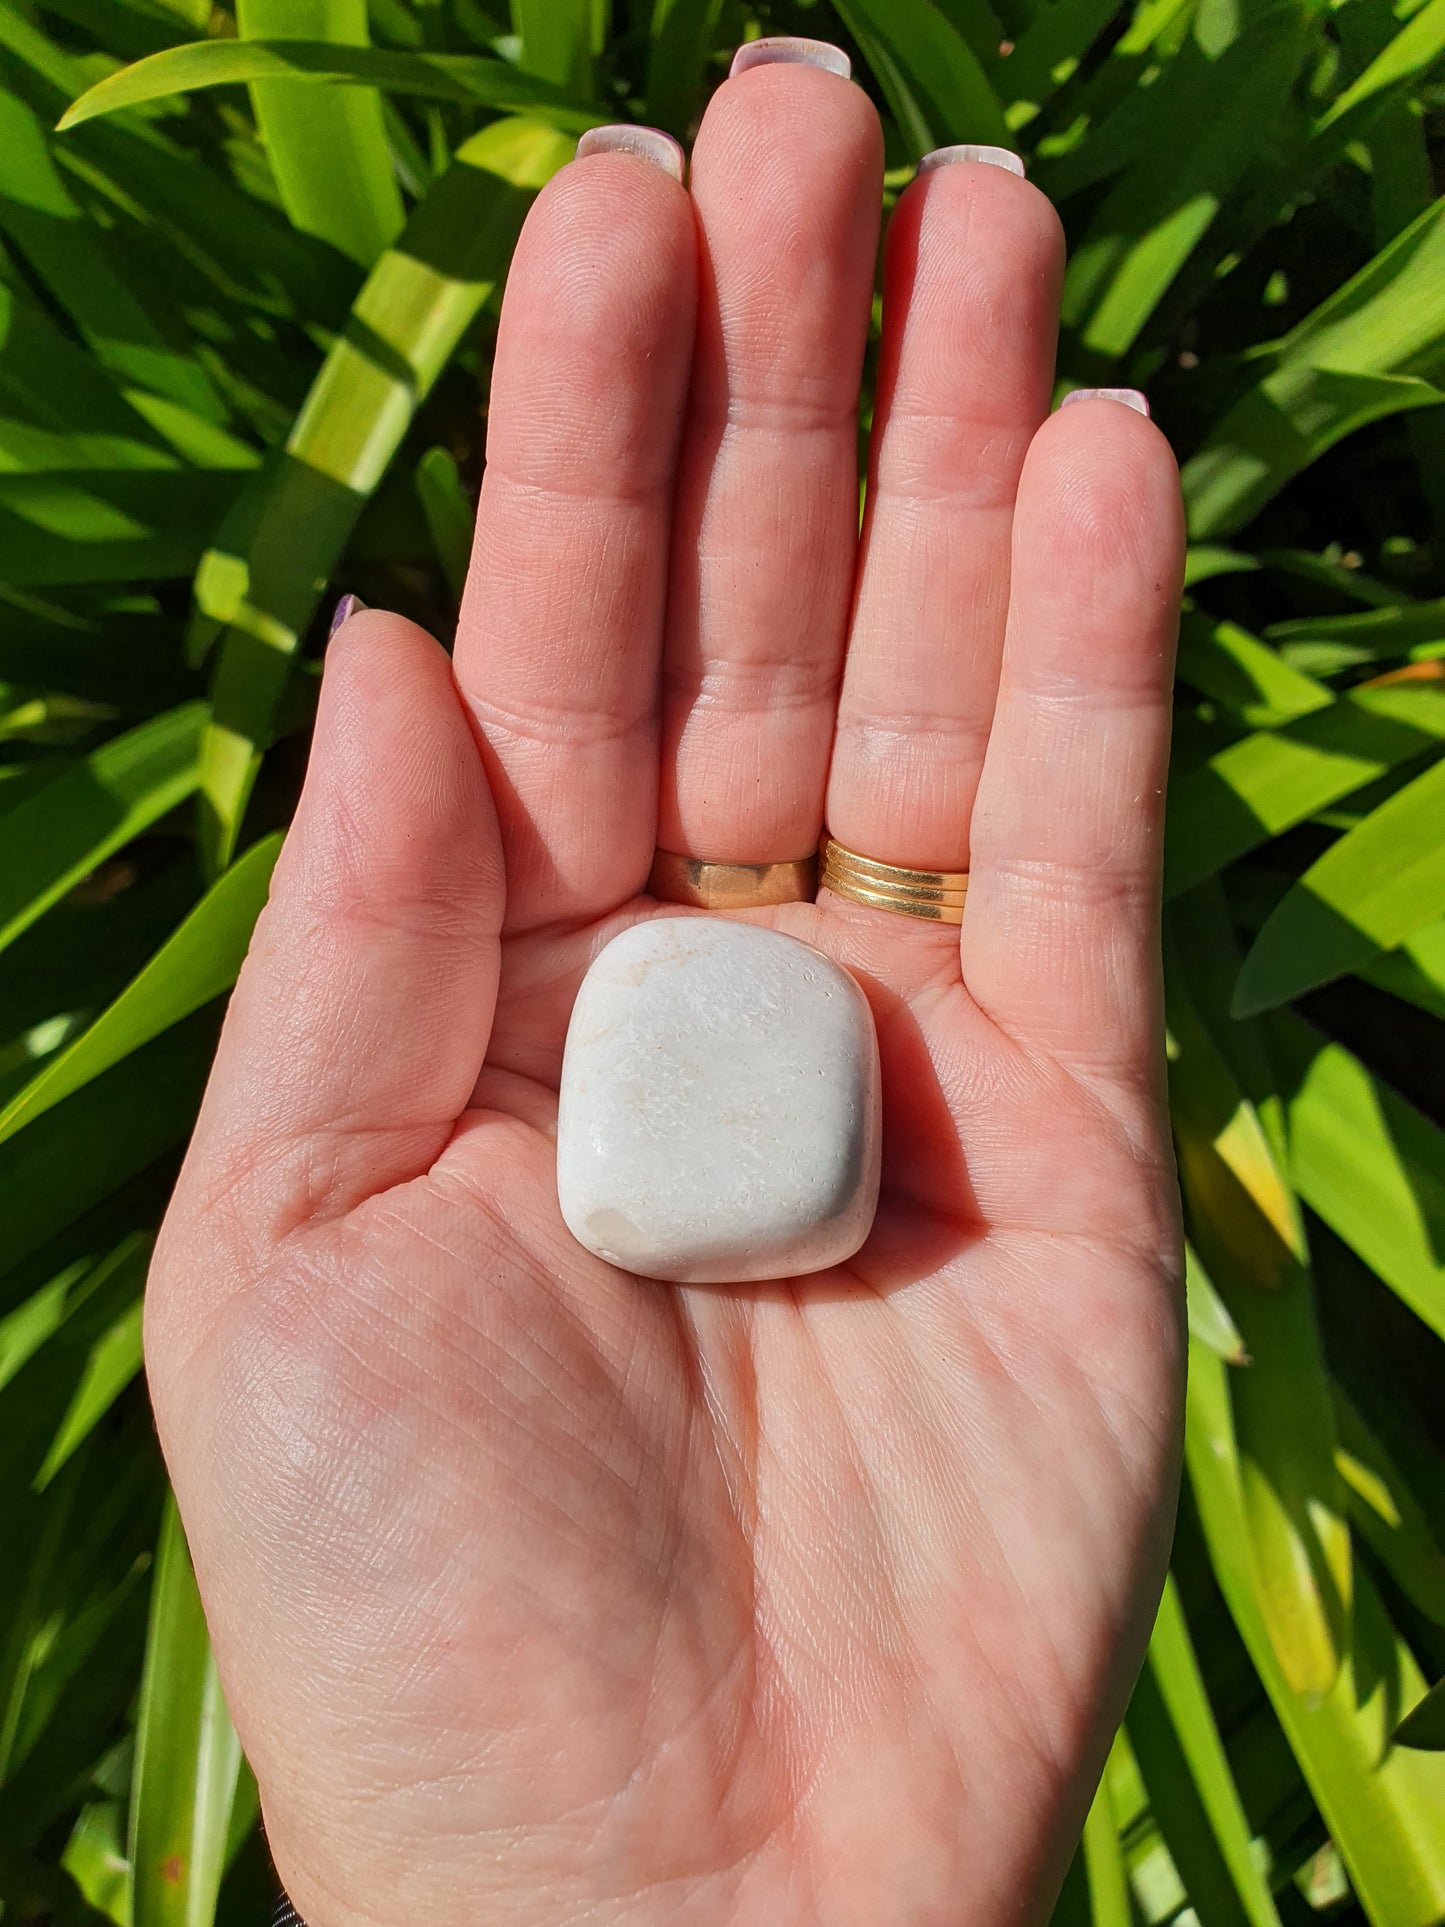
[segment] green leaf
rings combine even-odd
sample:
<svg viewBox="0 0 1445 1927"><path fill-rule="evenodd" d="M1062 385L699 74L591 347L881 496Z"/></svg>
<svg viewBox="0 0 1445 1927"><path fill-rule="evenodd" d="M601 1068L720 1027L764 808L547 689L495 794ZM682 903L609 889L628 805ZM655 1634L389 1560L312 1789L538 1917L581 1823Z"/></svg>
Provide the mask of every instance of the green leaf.
<svg viewBox="0 0 1445 1927"><path fill-rule="evenodd" d="M594 0L511 0L512 25L521 42L521 65L533 74L586 95L590 93L595 11Z"/></svg>
<svg viewBox="0 0 1445 1927"><path fill-rule="evenodd" d="M1231 1363L1240 1364L1248 1362L1241 1336L1222 1299L1209 1279L1193 1247L1186 1242L1186 1291L1189 1335Z"/></svg>
<svg viewBox="0 0 1445 1927"><path fill-rule="evenodd" d="M1333 1389L1341 1475L1348 1489L1351 1522L1412 1606L1437 1624L1445 1626L1445 1554L1422 1504L1409 1485L1404 1474L1348 1395L1337 1384Z"/></svg>
<svg viewBox="0 0 1445 1927"><path fill-rule="evenodd" d="M1249 1363L1230 1371L1229 1385L1242 1463L1242 1489L1253 1590L1282 1670L1298 1694L1314 1698L1328 1691L1337 1674L1349 1617L1352 1571L1329 1393L1320 1348L1299 1208L1261 1120L1208 1027L1198 999L1212 999L1219 937L1203 906L1192 902L1189 914L1172 919L1167 975L1171 1040L1170 1085L1181 1182L1190 1236L1241 1337Z"/></svg>
<svg viewBox="0 0 1445 1927"><path fill-rule="evenodd" d="M1132 1927L1133 1916L1112 1788L1114 1754L1110 1758L1087 1815L1082 1838L1082 1850L1087 1879L1092 1927Z"/></svg>
<svg viewBox="0 0 1445 1927"><path fill-rule="evenodd" d="M1312 616L1274 623L1265 633L1269 641L1279 647L1332 643L1348 645L1358 661L1396 657L1425 658L1445 651L1445 600L1433 600L1331 617Z"/></svg>
<svg viewBox="0 0 1445 1927"><path fill-rule="evenodd" d="M1278 1060L1289 1078L1288 1125L1292 1173L1307 1204L1444 1340L1445 1327L1445 1138L1418 1111L1376 1080L1344 1046L1329 1042L1298 1018L1282 1014L1271 1027Z"/></svg>
<svg viewBox="0 0 1445 1927"><path fill-rule="evenodd" d="M1107 197L1071 256L1065 282L1063 320L1078 333L1085 348L1105 357L1128 351L1257 154L1259 127L1273 125L1288 97L1306 47L1306 23L1297 5L1277 4L1250 9L1247 29L1217 58L1211 58L1192 42L1164 79L1153 135Z"/></svg>
<svg viewBox="0 0 1445 1927"><path fill-rule="evenodd" d="M203 704L193 703L168 712L108 742L0 819L0 950L15 939L86 874L192 793L198 780L197 752L206 711Z"/></svg>
<svg viewBox="0 0 1445 1927"><path fill-rule="evenodd" d="M1399 1708L1420 1698L1425 1685L1409 1649L1393 1630L1367 1573L1357 1574L1349 1649L1333 1687L1314 1701L1298 1695L1287 1681L1264 1627L1248 1561L1239 1458L1230 1411L1230 1383L1236 1374L1203 1347L1191 1346L1186 1419L1186 1461L1215 1576L1369 1919L1395 1927L1434 1927L1445 1913L1445 1838L1437 1819L1445 1804L1445 1761L1391 1745Z"/></svg>
<svg viewBox="0 0 1445 1927"><path fill-rule="evenodd" d="M0 1113L0 1143L64 1098L230 988L246 954L255 921L264 904L282 836L278 832L254 846L220 878L159 951L98 1019L46 1065Z"/></svg>
<svg viewBox="0 0 1445 1927"><path fill-rule="evenodd" d="M238 514L220 535L197 576L197 598L204 615L228 626L214 673L214 719L204 749L205 830L212 863L220 869L232 851L261 752L268 745L291 674L291 658L366 499L373 493L420 405L503 273L531 195L573 152L573 142L546 124L510 119L496 122L468 141L413 215L401 242L378 262L310 388L282 457L257 479Z"/></svg>
<svg viewBox="0 0 1445 1927"><path fill-rule="evenodd" d="M1170 783L1165 855L1165 896L1173 897L1411 758L1445 741L1445 692L1422 685L1402 684L1360 688L1278 729L1257 731L1233 743Z"/></svg>
<svg viewBox="0 0 1445 1927"><path fill-rule="evenodd" d="M454 603L460 605L468 571L475 514L453 457L441 446L432 446L418 461L415 472L416 487L436 555Z"/></svg>
<svg viewBox="0 0 1445 1927"><path fill-rule="evenodd" d="M1287 663L1276 650L1233 622L1217 621L1189 609L1181 621L1177 671L1179 679L1231 709L1253 726L1271 726L1327 706L1333 698L1329 688Z"/></svg>
<svg viewBox="0 0 1445 1927"><path fill-rule="evenodd" d="M837 11L862 48L915 160L935 147L960 142L1013 146L998 97L974 50L931 0L837 0Z"/></svg>
<svg viewBox="0 0 1445 1927"><path fill-rule="evenodd" d="M242 84L314 89L316 98L330 106L355 98L357 89L548 115L558 125L576 133L598 123L600 115L559 88L504 61L481 56L420 54L287 35L198 42L165 50L117 71L75 99L58 124L62 133L111 112L212 87Z"/></svg>
<svg viewBox="0 0 1445 1927"><path fill-rule="evenodd" d="M252 104L283 205L294 226L328 243L368 268L400 232L405 218L399 189L393 174L379 93L364 87L320 91L292 78L251 82ZM365 47L368 41L366 0L237 0L236 23L241 40L264 40L285 34L344 46Z"/></svg>
<svg viewBox="0 0 1445 1927"><path fill-rule="evenodd" d="M1280 1927L1279 1916L1266 1883L1252 1857L1250 1829L1205 1688L1173 1576L1166 1581L1147 1656L1126 1717L1127 1728L1157 1822L1195 1913L1214 1927Z"/></svg>
<svg viewBox="0 0 1445 1927"><path fill-rule="evenodd" d="M1399 791L1343 836L1293 884L1262 927L1241 969L1234 999L1235 1014L1245 1016L1272 1009L1371 960L1377 952L1391 950L1413 932L1445 915L1445 764L1442 760Z"/></svg>
<svg viewBox="0 0 1445 1927"><path fill-rule="evenodd" d="M232 1805L242 1756L219 1683L179 1517L172 1499L168 1502L159 1542L137 1728L129 1833L133 1880L133 1927L210 1927L220 1884Z"/></svg>
<svg viewBox="0 0 1445 1927"><path fill-rule="evenodd" d="M647 112L652 121L682 139L689 135L697 115L713 34L721 9L721 0L654 0L649 27L650 41L646 91Z"/></svg>
<svg viewBox="0 0 1445 1927"><path fill-rule="evenodd" d="M114 263L95 224L86 220L49 154L39 119L16 95L0 87L0 227L19 246L38 274L74 319L100 361L124 381L136 382L215 422L225 412L204 372L192 356L179 352L165 338Z"/></svg>
<svg viewBox="0 0 1445 1927"><path fill-rule="evenodd" d="M1392 1739L1396 1745L1436 1752L1445 1752L1445 1680L1437 1682L1423 1698L1415 1705L1396 1729Z"/></svg>
<svg viewBox="0 0 1445 1927"><path fill-rule="evenodd" d="M134 1240L127 1260L134 1268L135 1295L133 1301L92 1344L81 1378L35 1480L41 1488L56 1476L142 1369L142 1291L150 1247L149 1239Z"/></svg>
<svg viewBox="0 0 1445 1927"><path fill-rule="evenodd" d="M1412 934L1397 950L1384 954L1359 972L1369 981L1445 1021L1445 918Z"/></svg>
<svg viewBox="0 0 1445 1927"><path fill-rule="evenodd" d="M1040 12L1006 58L997 62L996 85L1006 105L1008 123L1014 130L1026 124L1073 74L1096 39L1118 14L1117 0L1056 0Z"/></svg>
<svg viewBox="0 0 1445 1927"><path fill-rule="evenodd" d="M210 1008L175 1026L44 1114L0 1148L0 1209L6 1228L0 1271L19 1264L187 1137L212 1058L219 1020Z"/></svg>
<svg viewBox="0 0 1445 1927"><path fill-rule="evenodd" d="M1433 205L1279 343L1272 370L1236 403L1184 468L1182 476L1192 540L1215 539L1241 527L1289 480L1354 429L1399 410L1434 405L1443 398L1434 377L1445 363L1445 307L1437 294L1445 273L1445 201Z"/></svg>
<svg viewBox="0 0 1445 1927"><path fill-rule="evenodd" d="M1429 0L1374 59L1360 76L1334 100L1319 124L1321 132L1368 102L1374 102L1382 92L1424 77L1445 51L1445 0Z"/></svg>

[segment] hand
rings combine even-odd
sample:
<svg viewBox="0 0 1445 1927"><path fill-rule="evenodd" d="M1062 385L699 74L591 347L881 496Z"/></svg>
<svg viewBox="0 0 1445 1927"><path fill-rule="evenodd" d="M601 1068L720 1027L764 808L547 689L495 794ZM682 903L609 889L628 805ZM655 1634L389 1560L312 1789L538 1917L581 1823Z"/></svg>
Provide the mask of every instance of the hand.
<svg viewBox="0 0 1445 1927"><path fill-rule="evenodd" d="M854 425L881 203L881 131L864 93L815 65L760 65L720 87L696 141L691 196L661 166L618 152L575 161L539 197L515 258L496 355L485 484L455 661L400 617L358 613L331 645L306 790L240 985L153 1272L146 1338L154 1400L234 1716L259 1779L276 1864L309 1923L1008 1923L1045 1917L1147 1637L1172 1523L1179 1439L1182 1322L1177 1208L1162 1095L1157 883L1182 526L1172 458L1144 416L1105 398L1047 415L1061 274L1061 231L1044 197L1002 166L955 160L912 184L892 219L867 525L858 545ZM641 895L654 846L762 862L806 853L825 819L842 842L888 861L972 871L962 933L833 898L757 915L846 963L873 1001L884 1059L885 1187L874 1234L848 1268L757 1287L678 1289L616 1271L572 1242L556 1208L553 1133L560 1050L588 961L629 921L677 910Z"/></svg>

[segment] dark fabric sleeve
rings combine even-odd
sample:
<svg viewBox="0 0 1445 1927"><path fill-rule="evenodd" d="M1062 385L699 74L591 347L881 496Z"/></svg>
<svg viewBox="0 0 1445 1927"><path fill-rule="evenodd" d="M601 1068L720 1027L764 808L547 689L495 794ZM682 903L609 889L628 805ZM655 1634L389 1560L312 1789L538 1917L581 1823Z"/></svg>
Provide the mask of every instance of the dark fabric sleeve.
<svg viewBox="0 0 1445 1927"><path fill-rule="evenodd" d="M272 1918L271 1927L305 1927L288 1897L283 1892L279 1897Z"/></svg>

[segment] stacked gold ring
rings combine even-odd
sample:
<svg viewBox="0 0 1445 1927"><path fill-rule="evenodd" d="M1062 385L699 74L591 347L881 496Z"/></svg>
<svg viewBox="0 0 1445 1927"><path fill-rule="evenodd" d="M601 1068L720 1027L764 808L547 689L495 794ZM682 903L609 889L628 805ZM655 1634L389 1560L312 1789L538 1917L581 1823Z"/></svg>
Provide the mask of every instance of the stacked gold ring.
<svg viewBox="0 0 1445 1927"><path fill-rule="evenodd" d="M828 835L822 843L820 887L869 906L922 919L958 925L962 920L968 884L968 872L940 872L889 865L852 851Z"/></svg>

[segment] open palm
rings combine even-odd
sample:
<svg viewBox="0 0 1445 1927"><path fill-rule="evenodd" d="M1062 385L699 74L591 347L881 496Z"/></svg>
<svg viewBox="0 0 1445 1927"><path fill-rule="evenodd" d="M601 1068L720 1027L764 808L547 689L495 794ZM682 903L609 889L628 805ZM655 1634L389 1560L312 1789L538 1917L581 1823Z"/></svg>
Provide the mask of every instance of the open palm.
<svg viewBox="0 0 1445 1927"><path fill-rule="evenodd" d="M476 552L454 660L400 617L356 614L332 643L307 788L241 983L151 1280L146 1347L155 1403L234 1715L259 1779L276 1862L311 1927L370 1922L1010 1923L1046 1913L1146 1636L1173 1514L1181 1353L1176 1208L1162 1104L1156 908L1169 681L1182 538L1171 458L1142 414L1101 398L1047 420L1061 267L1059 227L1041 195L1005 168L960 156L910 186L892 218L866 529L858 542L855 423L881 192L881 135L868 99L836 72L761 63L721 87L698 134L690 192L644 156L593 152L542 193L517 251L498 345ZM553 1135L562 1039L586 964L630 920L681 911L641 895L654 847L764 862L807 852L825 819L841 841L890 862L972 870L963 933L833 899L756 914L845 962L873 1002L884 1066L884 1190L874 1234L848 1268L758 1286L674 1288L617 1271L570 1240L557 1208Z"/></svg>

